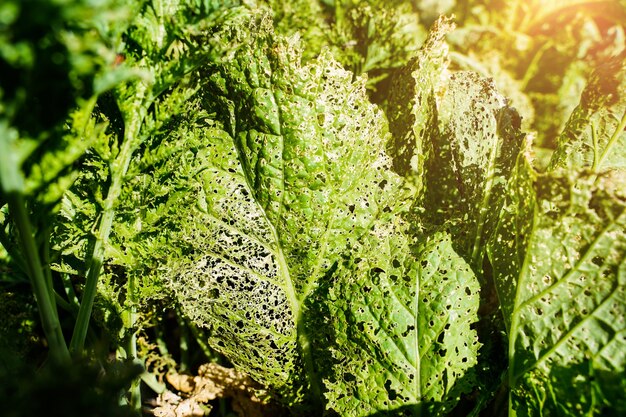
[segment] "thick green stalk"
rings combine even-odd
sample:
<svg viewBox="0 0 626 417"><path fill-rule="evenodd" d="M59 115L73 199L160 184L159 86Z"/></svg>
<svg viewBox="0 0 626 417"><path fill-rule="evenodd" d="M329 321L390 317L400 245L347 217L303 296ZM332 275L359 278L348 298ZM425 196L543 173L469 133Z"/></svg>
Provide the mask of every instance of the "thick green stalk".
<svg viewBox="0 0 626 417"><path fill-rule="evenodd" d="M83 349L96 293L98 280L100 275L109 238L115 214L115 209L122 190L123 180L128 170L133 153L139 143L139 134L150 100L143 100L146 94L147 86L143 83L138 83L137 87L136 98L131 109L126 113L124 139L120 151L110 166L111 184L103 204L102 214L91 256L87 257L90 261L83 298L81 302L78 318L75 325L70 346L70 352L79 352Z"/></svg>
<svg viewBox="0 0 626 417"><path fill-rule="evenodd" d="M70 359L70 354L63 335L57 312L53 289L49 285L45 276L34 237L32 232L32 228L26 210L23 196L18 193L11 193L6 196L10 211L18 229L20 242L26 259L26 266L31 282L41 318L42 326L50 347L50 354L53 360L59 363L68 363Z"/></svg>
<svg viewBox="0 0 626 417"><path fill-rule="evenodd" d="M129 309L129 320L128 327L131 331L130 335L128 339L126 348L127 358L137 363L141 363L138 357L137 346L137 332L135 328L135 325L137 321L137 314L135 290L135 277L131 275L128 280L127 289L127 303L130 304ZM130 396L129 400L129 404L132 409L138 412L141 412L141 389L140 385L141 379L134 379L131 384L129 391Z"/></svg>

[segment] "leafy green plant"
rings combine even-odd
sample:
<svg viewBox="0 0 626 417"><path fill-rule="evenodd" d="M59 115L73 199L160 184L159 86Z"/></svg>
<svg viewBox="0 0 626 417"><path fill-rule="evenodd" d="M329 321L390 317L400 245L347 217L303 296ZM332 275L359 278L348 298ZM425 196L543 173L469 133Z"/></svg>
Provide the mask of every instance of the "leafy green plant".
<svg viewBox="0 0 626 417"><path fill-rule="evenodd" d="M538 170L531 137L522 132L523 121L497 86L502 78L488 79L470 52L458 49L451 19L437 18L427 35L422 23L432 18L428 5L403 2L294 0L286 2L139 1L131 4L122 29L103 32L109 60L86 72L94 78L86 85L69 76L78 94L51 126L38 127L36 136L19 116L24 101L40 94L11 92L2 85L2 243L9 274L18 281L20 268L32 281L51 352L62 363L85 350L92 316L120 358L159 361L137 346L137 335L155 324L164 304L174 302L209 356L218 353L262 385L296 415L389 416L504 415L619 415L626 412L624 392L626 205L626 71L623 53L597 67L557 138L547 169ZM68 350L55 302L77 317ZM6 38L2 58L16 68L19 42ZM136 411L140 406L139 378L135 378L128 400ZM144 372L142 379L158 392L166 389ZM481 17L467 7L459 24ZM61 154L63 163L57 169L45 168ZM519 18L519 5L501 23Z"/></svg>
<svg viewBox="0 0 626 417"><path fill-rule="evenodd" d="M116 248L109 241L131 161L143 142L166 123L185 96L186 89L172 99L167 92L210 56L210 45L201 45L198 33L213 21L208 15L214 10L210 4L138 1L123 7L116 3L95 1L71 2L59 1L4 2L0 9L0 72L2 76L0 115L1 242L3 247L3 263L10 273L2 275L19 284L20 276L30 279L54 366L71 366L71 357L82 357L86 352L85 346L99 284L102 293L120 291L117 285L102 286L103 266ZM98 312L108 317L112 314L124 323L119 333L108 329L117 343L118 356L137 361L137 283L129 261L125 258L124 291L125 303L114 300ZM57 305L74 317L72 339L67 343L63 333L62 318ZM139 386L137 380L130 400L136 410L141 408ZM83 283L76 276L85 276Z"/></svg>
<svg viewBox="0 0 626 417"><path fill-rule="evenodd" d="M207 139L205 150L183 161L182 178L193 181L194 197L176 203L178 208L171 222L180 226L163 241L184 249L164 266L168 282L186 314L199 325L210 327L210 344L259 381L270 387L297 411L326 408L342 415L370 415L376 412L448 415L462 398L474 397L477 412L498 389L487 378L500 374L511 390L511 411L551 409L544 396L565 394L546 393L521 382L530 368L517 368L534 349L515 345L530 335L521 323L534 324L537 320L519 317L523 294L510 301L507 291L530 284L509 250L526 251L534 217L525 218L530 208L514 206L546 198L545 206L557 205L566 182L556 181L554 193L544 196L545 186L521 191L516 184L524 165L533 173L519 117L489 81L469 72L448 73L443 40L447 24L440 21L416 59L398 76L388 111L390 127L368 102L362 78L355 81L325 53L302 66L293 45L263 24L265 18L252 16L246 26L224 30L225 42L246 37L255 48L241 48L209 68L202 102L215 118L200 134ZM605 345L611 360L602 361L603 371L617 379L625 366L616 353L623 333L620 273L622 234L611 233L613 255L594 257L611 292L614 342L594 331L587 332L600 351ZM490 298L493 281L498 292L509 350L504 364L479 363L500 346L496 340L480 339L475 326L487 319L492 330L503 323ZM614 393L554 401L557 412L576 415L582 407L591 413L622 409L621 401ZM610 215L594 205L595 223L580 219L592 232L614 217L616 230L624 230L619 215L624 201L598 190L598 200L611 205ZM622 162L623 126L594 135L595 150ZM587 238L557 223L582 244L564 249L571 258L549 283L571 279ZM576 331L577 321L590 322L595 311L592 305L582 311L570 308L563 335ZM541 364L578 376L582 365L582 356L567 362L543 359ZM572 166L562 177L573 182L592 167L596 178L605 178L607 166ZM558 338L543 342L550 354L564 344ZM610 174L615 190L623 186L619 175ZM188 123L174 137L191 134ZM594 378L599 390L609 389L607 383ZM563 300L554 300L555 309L566 308ZM478 319L480 305L491 312ZM587 93L593 95L598 86L592 83ZM556 151L555 161L569 145ZM552 271L557 261L544 263ZM535 384L544 384L535 372Z"/></svg>
<svg viewBox="0 0 626 417"><path fill-rule="evenodd" d="M1 200L3 207L1 242L15 265L30 279L53 360L63 362L69 361L69 351L63 336L56 306L60 299L54 290L50 265L50 245L51 223L63 194L77 175L71 166L98 137L98 130L89 119L98 96L118 74L103 75L102 70L115 55L105 45L106 28L109 21L115 17L115 11L106 12L84 1L70 5L60 2L30 2L26 4L10 1L2 4L2 28L1 70L3 82L0 92L3 101L0 108ZM69 129L63 129L62 125L69 118ZM79 321L78 329L86 330L86 326ZM89 301L82 305L87 309Z"/></svg>

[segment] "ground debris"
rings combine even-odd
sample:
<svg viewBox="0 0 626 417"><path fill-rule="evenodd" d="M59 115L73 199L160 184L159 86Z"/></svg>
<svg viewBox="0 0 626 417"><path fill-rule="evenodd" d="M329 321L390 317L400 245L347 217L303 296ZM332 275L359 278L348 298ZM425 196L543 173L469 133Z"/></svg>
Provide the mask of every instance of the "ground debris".
<svg viewBox="0 0 626 417"><path fill-rule="evenodd" d="M166 391L158 396L156 403L157 407L153 411L153 415L157 417L200 417L208 415L212 408L210 401L225 398L230 399L233 411L240 417L260 417L273 415L272 406L262 399L268 395L262 387L242 372L213 363L200 365L196 376L174 373L167 373L166 378L174 391Z"/></svg>

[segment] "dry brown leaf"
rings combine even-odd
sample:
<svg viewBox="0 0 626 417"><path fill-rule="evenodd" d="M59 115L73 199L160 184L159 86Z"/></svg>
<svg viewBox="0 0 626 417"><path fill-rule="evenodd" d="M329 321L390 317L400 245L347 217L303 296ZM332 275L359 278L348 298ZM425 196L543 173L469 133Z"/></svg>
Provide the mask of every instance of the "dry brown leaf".
<svg viewBox="0 0 626 417"><path fill-rule="evenodd" d="M174 387L177 391L185 393L191 393L195 388L195 382L194 377L185 374L169 373L165 375L167 382Z"/></svg>
<svg viewBox="0 0 626 417"><path fill-rule="evenodd" d="M240 417L266 417L275 414L275 407L268 405L259 397L266 394L262 387L245 374L232 368L227 368L214 363L210 363L200 366L197 377L184 374L171 373L166 376L168 383L183 396L180 396L168 391L160 395L157 401L158 406L153 412L156 417L197 417L204 416L207 405L210 401L221 398L231 398L233 411Z"/></svg>
<svg viewBox="0 0 626 417"><path fill-rule="evenodd" d="M166 391L157 397L157 406L153 411L153 415L156 417L202 417L210 413L211 407L205 404L203 408L193 397L184 399L170 391Z"/></svg>

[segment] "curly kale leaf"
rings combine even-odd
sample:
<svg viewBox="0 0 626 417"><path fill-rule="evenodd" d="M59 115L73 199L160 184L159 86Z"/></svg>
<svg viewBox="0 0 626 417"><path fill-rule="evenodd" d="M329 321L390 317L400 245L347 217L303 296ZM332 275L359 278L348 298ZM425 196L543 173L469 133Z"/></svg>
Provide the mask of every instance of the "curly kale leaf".
<svg viewBox="0 0 626 417"><path fill-rule="evenodd" d="M90 315L92 302L98 293L94 315L106 321L105 326L116 341L121 342L130 338L141 324L135 312L152 308L148 300L163 297L164 289L153 266L162 258L154 255L155 237L154 225L161 214L156 210L163 198L162 189L150 188L152 175L159 173L160 143L167 140L169 130L176 126L185 111L197 111L187 105L197 93L200 78L192 71L223 52L206 39L214 25L219 27L225 15L236 14L238 9L227 4L172 2L136 2L130 5L134 13L122 28L116 27L118 39L110 41L120 48L116 66L126 77L111 90L99 97L91 114L86 115L84 133L94 133L95 141L82 140L89 149L74 165L78 178L64 196L59 217L54 225L52 248L61 256L53 261L55 270L74 275L86 275L84 295L79 321L85 323ZM75 331L73 349L78 350L85 335ZM100 88L112 80L100 82ZM121 329L133 329L127 333Z"/></svg>

